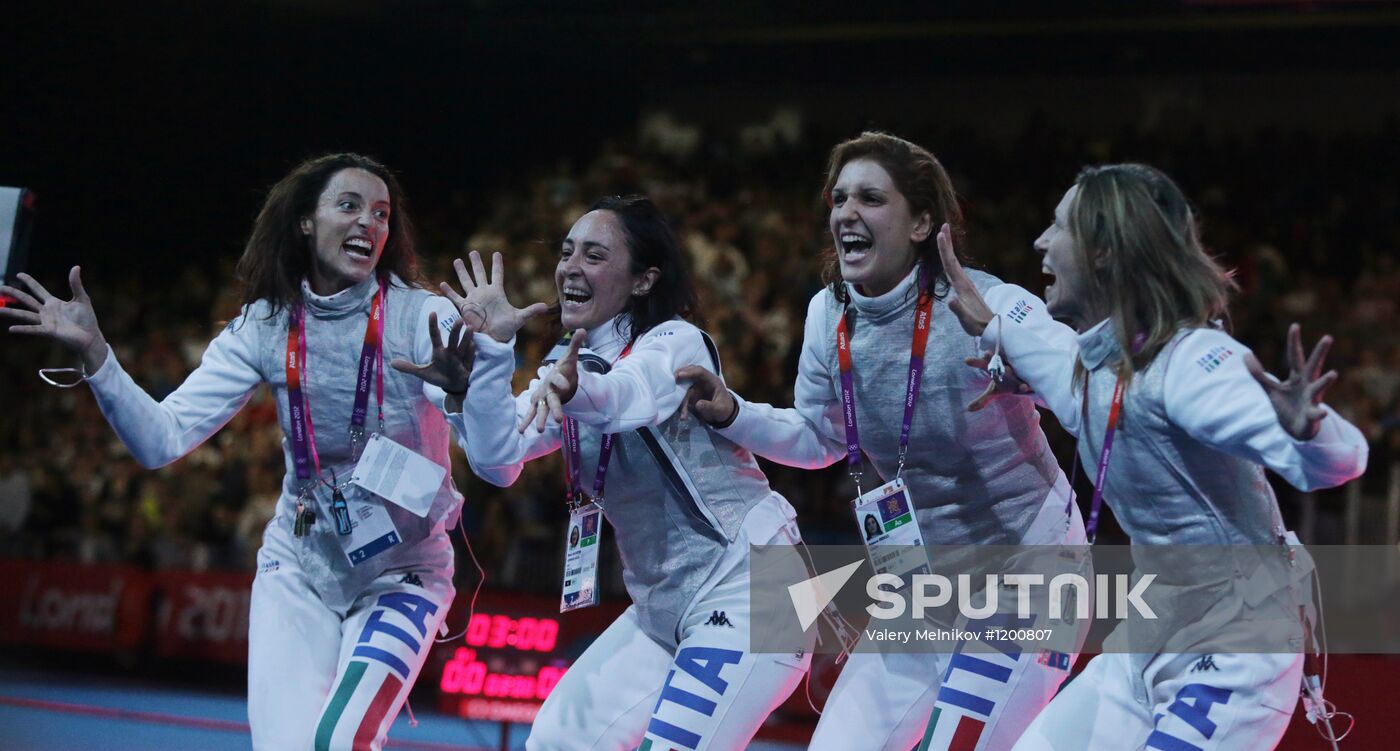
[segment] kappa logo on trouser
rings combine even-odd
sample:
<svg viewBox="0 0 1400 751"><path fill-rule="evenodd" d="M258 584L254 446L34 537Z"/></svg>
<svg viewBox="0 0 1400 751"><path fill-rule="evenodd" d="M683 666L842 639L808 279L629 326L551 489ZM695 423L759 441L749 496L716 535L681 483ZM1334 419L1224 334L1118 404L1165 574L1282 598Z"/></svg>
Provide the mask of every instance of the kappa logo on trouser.
<svg viewBox="0 0 1400 751"><path fill-rule="evenodd" d="M733 628L733 624L728 618L725 611L715 610L704 625L709 626L724 626Z"/></svg>
<svg viewBox="0 0 1400 751"><path fill-rule="evenodd" d="M744 656L744 652L711 647L688 647L680 650L674 660L675 667L668 674L647 728L648 735L685 749L696 749L702 741L702 735L678 723L684 722L687 715L698 721L708 720L714 714L730 684L721 676L725 667L738 664ZM675 685L678 670L703 686L705 696ZM662 707L669 704L680 707L687 711L667 713L668 718L676 722L661 719ZM663 747L654 745L654 738L646 738L638 751L661 751Z"/></svg>

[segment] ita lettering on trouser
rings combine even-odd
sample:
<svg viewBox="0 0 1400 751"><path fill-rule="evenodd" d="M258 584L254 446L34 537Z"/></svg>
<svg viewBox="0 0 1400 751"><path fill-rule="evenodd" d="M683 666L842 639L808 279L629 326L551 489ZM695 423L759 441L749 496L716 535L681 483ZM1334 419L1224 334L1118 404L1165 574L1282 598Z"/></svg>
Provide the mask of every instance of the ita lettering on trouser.
<svg viewBox="0 0 1400 751"><path fill-rule="evenodd" d="M986 726L996 712L1005 706L1014 688L1013 677L1024 652L1017 643L1008 639L985 639L980 642L996 650L971 653L963 650L968 642L962 641L950 656L920 750L937 749L975 749ZM976 625L984 629L996 627L1015 629L1033 625L1037 618L1019 619L1013 614L996 614L989 618L977 621Z"/></svg>
<svg viewBox="0 0 1400 751"><path fill-rule="evenodd" d="M405 644L415 655L419 650L423 639L428 633L427 619L436 613L438 605L427 598L411 593L395 592L379 596L376 610L371 613L359 637L353 656L377 661L387 665L406 680L410 672L408 665L393 653L369 644L376 633L385 634ZM417 638L398 626L385 621L384 617L389 609L405 617L418 633Z"/></svg>
<svg viewBox="0 0 1400 751"><path fill-rule="evenodd" d="M392 592L380 596L359 635L352 656L319 722L315 739L315 751L328 751L333 747L368 748L380 734L383 725L400 692L413 673L406 659L415 660L428 633L428 620L439 608L438 604L422 596L405 592ZM371 662L386 666L390 672L378 681L376 673L370 671ZM390 612L398 614L396 621L403 622L418 635L385 619Z"/></svg>
<svg viewBox="0 0 1400 751"><path fill-rule="evenodd" d="M1217 729L1217 724L1209 718L1212 707L1229 702L1233 691L1197 683L1187 685L1179 690L1174 701L1167 707L1167 712L1182 721L1199 736L1190 740L1210 741ZM1146 741L1145 748L1167 751L1201 751L1202 746L1155 727L1165 718L1166 714L1157 714L1154 718L1154 729ZM1186 732L1184 728L1177 732Z"/></svg>
<svg viewBox="0 0 1400 751"><path fill-rule="evenodd" d="M667 676L647 730L647 734L685 749L696 749L702 741L701 734L681 724L688 715L696 724L685 723L693 728L707 722L714 714L729 685L722 674L724 669L741 661L744 652L711 647L689 647L679 650L674 661L675 666ZM704 695L673 684L679 671L698 682ZM660 719L662 707L668 704L676 705L687 711L667 715L676 722ZM653 738L646 738L638 751L660 751L661 746L653 746Z"/></svg>

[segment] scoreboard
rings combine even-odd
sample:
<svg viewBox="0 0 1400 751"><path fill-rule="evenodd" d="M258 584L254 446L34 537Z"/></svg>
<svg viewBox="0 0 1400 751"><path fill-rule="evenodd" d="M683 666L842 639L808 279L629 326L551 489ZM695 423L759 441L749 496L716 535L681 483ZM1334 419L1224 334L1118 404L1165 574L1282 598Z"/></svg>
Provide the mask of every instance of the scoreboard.
<svg viewBox="0 0 1400 751"><path fill-rule="evenodd" d="M475 612L468 613L469 598L458 598L447 620L451 638L436 644L418 684L437 686L439 710L468 719L528 723L578 655L626 608L628 602L604 603L598 607L559 615L557 598L483 591Z"/></svg>

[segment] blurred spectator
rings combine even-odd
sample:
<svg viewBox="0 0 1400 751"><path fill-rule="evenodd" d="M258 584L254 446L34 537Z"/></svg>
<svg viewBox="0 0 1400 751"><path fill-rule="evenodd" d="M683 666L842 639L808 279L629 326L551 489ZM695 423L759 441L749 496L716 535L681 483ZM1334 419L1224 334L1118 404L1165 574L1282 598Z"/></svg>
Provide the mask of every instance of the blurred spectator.
<svg viewBox="0 0 1400 751"><path fill-rule="evenodd" d="M28 521L33 498L28 470L17 462L14 455L7 453L0 456L0 554L14 555L22 550L21 533Z"/></svg>

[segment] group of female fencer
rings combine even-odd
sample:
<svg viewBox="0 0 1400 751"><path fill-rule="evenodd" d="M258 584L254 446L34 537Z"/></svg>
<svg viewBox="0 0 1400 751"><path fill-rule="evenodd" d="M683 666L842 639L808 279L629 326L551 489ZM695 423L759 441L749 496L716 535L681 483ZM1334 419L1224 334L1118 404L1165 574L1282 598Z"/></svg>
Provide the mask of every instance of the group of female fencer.
<svg viewBox="0 0 1400 751"><path fill-rule="evenodd" d="M105 417L142 465L160 467L188 453L228 422L263 382L276 397L287 471L277 512L266 530L251 598L248 699L255 748L380 748L438 634L454 593L450 529L463 501L447 473L452 432L479 477L506 487L529 460L563 450L569 491L565 608L590 603L595 563L582 551L608 521L632 604L576 661L542 706L526 744L529 749L741 749L809 669L810 649L774 655L750 650L749 545L799 543L796 511L770 487L754 456L812 469L845 459L859 486L867 459L878 477L865 484L907 498L926 544L1077 545L1092 540L1100 502L1106 499L1134 544L1276 545L1285 535L1263 466L1303 489L1341 484L1364 471L1367 445L1356 429L1320 402L1336 373L1321 374L1328 338L1306 359L1297 329L1289 331L1290 375L1277 381L1221 326L1232 281L1203 250L1189 201L1164 173L1136 163L1087 168L1073 182L1035 246L1053 280L1042 298L962 264L960 207L946 170L926 148L873 131L835 146L824 182L831 242L824 286L808 307L792 408L747 402L724 386L716 345L701 328L689 267L663 213L644 196L604 197L578 219L559 245L555 305L516 306L506 297L503 255L456 261L456 283L435 294L418 274L412 230L394 174L366 157L343 153L305 161L270 190L239 265L245 304L180 388L158 403L133 383L108 345L75 266L67 301L24 274L2 314L13 332L47 336L73 351ZM1099 655L1063 690L1068 662L997 653L970 671L945 654L900 654L855 648L844 665L810 744L817 749L1257 749L1280 739L1299 695L1300 654L1213 654L1209 674L1190 673L1200 654ZM1049 409L1072 435L1096 485L1088 528L1040 428L1037 404ZM524 392L512 396L516 337L527 320L556 314L565 333Z"/></svg>

